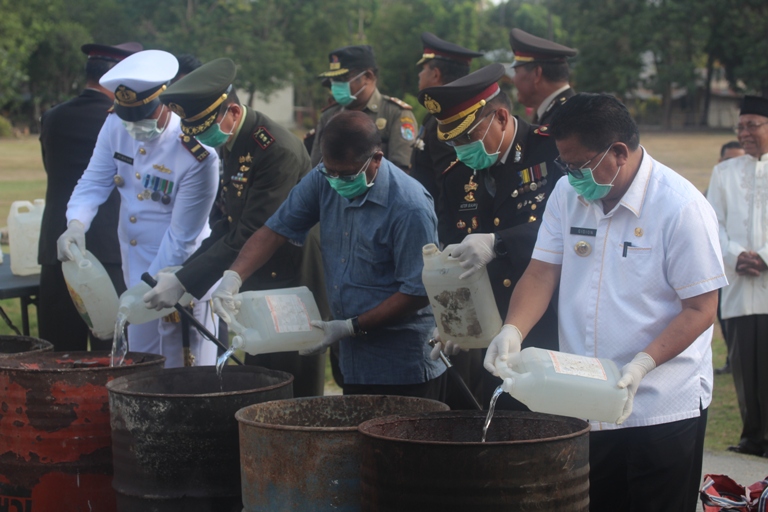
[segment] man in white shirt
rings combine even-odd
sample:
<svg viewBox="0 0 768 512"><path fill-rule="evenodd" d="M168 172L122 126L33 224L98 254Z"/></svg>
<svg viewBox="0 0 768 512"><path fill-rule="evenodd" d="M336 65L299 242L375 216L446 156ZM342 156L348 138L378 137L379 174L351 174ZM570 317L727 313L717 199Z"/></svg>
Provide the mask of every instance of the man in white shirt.
<svg viewBox="0 0 768 512"><path fill-rule="evenodd" d="M569 83L570 72L567 58L574 57L578 51L560 44L530 34L514 27L510 33L509 40L516 59L513 64L514 75L512 79L516 89L518 102L534 110L532 124L545 125L549 124L557 109L569 98L575 94Z"/></svg>
<svg viewBox="0 0 768 512"><path fill-rule="evenodd" d="M717 215L719 226L719 236L727 276L730 284L722 290L721 316L726 321L726 333L730 347L729 354L743 425L739 443L728 448L735 452L768 457L768 342L768 267L766 263L768 259L768 98L744 96L736 131L738 138L746 154L720 163L714 168L707 196Z"/></svg>
<svg viewBox="0 0 768 512"><path fill-rule="evenodd" d="M558 315L560 351L611 360L623 367L619 386L627 389L629 398L617 425L593 421L590 436L590 511L647 511L692 512L696 510L707 408L711 401L712 373L710 344L717 303L717 289L727 284L717 237L717 220L710 206L694 186L667 167L653 159L639 144L639 132L627 109L611 95L577 94L559 108L551 127L568 180L559 180L549 201L530 264L513 292L504 328L489 346L484 366L496 374L495 364L504 364L509 354L520 350L522 340L544 311L555 289L559 285Z"/></svg>
<svg viewBox="0 0 768 512"><path fill-rule="evenodd" d="M116 187L121 199L117 230L120 245L124 280L128 289L140 283L142 273L156 274L164 268L182 264L210 233L208 217L217 189L219 159L215 151L202 145L193 137L182 134L179 117L157 99L178 70L178 62L172 54L157 50L146 50L127 57L102 76L100 84L115 94L114 113L108 116L100 131L93 154L67 205L67 229L58 240L58 256L61 261L74 259L69 246L75 244L82 253L86 251L84 234L90 227L99 205L104 202ZM130 350L161 354L166 357L166 367L182 366L182 324L176 319L167 318L127 327ZM216 346L193 330L190 334L190 349L198 365L215 364ZM193 307L198 320L212 327L208 302L201 301Z"/></svg>

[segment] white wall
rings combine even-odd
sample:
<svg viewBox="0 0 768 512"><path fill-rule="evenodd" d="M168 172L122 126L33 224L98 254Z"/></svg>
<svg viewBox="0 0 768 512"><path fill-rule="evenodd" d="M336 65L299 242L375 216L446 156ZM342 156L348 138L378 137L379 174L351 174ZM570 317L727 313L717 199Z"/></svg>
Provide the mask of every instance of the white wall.
<svg viewBox="0 0 768 512"><path fill-rule="evenodd" d="M253 96L250 106L254 109L266 115L283 126L289 129L294 128L294 88L292 84L287 84L285 87L274 92L270 95L267 101L257 92ZM247 102L248 98L248 92L244 90L238 90L237 93L241 101Z"/></svg>

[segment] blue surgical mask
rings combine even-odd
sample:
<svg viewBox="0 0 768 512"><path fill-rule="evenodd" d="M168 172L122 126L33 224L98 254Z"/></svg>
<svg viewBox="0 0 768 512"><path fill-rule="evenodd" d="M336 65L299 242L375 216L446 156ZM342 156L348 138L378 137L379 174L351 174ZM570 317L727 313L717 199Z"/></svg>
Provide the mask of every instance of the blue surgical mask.
<svg viewBox="0 0 768 512"><path fill-rule="evenodd" d="M140 142L148 142L160 136L165 129L165 126L161 128L158 125L158 121L164 112L161 111L160 115L154 119L144 119L134 122L122 120L122 124L131 137Z"/></svg>
<svg viewBox="0 0 768 512"><path fill-rule="evenodd" d="M486 169L495 164L499 157L501 144L504 140L505 130L503 130L500 142L496 152L489 154L486 150L484 144L484 140L490 128L493 123L491 121L482 139L472 142L468 144L455 147L458 160L474 170Z"/></svg>
<svg viewBox="0 0 768 512"><path fill-rule="evenodd" d="M583 173L583 178L576 178L570 172L568 175L569 182L580 196L586 200L591 202L603 198L609 193L620 170L620 166L610 183L606 184L597 183L594 179L593 174L593 170L597 168L603 160L607 154L608 149L603 156L593 168L582 168L579 170Z"/></svg>
<svg viewBox="0 0 768 512"><path fill-rule="evenodd" d="M357 99L357 96L351 94L350 83L366 73L362 72L349 80L350 81L343 82L331 81L331 92L336 102L343 106L347 106Z"/></svg>

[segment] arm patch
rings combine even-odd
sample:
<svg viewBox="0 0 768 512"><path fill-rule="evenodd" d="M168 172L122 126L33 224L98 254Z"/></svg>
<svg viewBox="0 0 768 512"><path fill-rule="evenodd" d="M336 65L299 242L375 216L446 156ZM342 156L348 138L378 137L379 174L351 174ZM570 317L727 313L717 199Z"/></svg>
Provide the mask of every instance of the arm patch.
<svg viewBox="0 0 768 512"><path fill-rule="evenodd" d="M186 135L181 135L180 137L183 145L195 158L198 162L202 162L209 156L209 152L198 142L196 138Z"/></svg>

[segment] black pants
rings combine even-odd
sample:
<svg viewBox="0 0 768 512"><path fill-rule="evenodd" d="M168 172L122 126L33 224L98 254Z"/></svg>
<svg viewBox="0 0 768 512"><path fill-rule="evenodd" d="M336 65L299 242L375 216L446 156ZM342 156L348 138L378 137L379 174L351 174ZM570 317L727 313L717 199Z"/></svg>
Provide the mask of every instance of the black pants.
<svg viewBox="0 0 768 512"><path fill-rule="evenodd" d="M756 451L768 451L768 342L768 315L752 315L726 319L728 336L731 340L730 347L730 360L743 426L740 440L740 444Z"/></svg>
<svg viewBox="0 0 768 512"><path fill-rule="evenodd" d="M387 395L404 396L430 399L445 402L447 383L447 371L433 379L420 384L400 385L373 385L351 384L345 383L343 391L345 395Z"/></svg>
<svg viewBox="0 0 768 512"><path fill-rule="evenodd" d="M701 477L704 437L706 428L707 412L705 408L699 417L659 425L590 432L590 512L694 512L698 505L698 491Z"/></svg>
<svg viewBox="0 0 768 512"><path fill-rule="evenodd" d="M55 351L84 351L88 349L88 341L90 337L92 350L111 350L112 340L100 340L91 334L87 325L78 312L71 298L59 263L54 265L42 265L40 277L40 290L38 298L38 329L39 337L52 343ZM104 264L105 269L109 275L119 297L126 289L120 264Z"/></svg>
<svg viewBox="0 0 768 512"><path fill-rule="evenodd" d="M262 366L270 369L284 371L294 375L293 392L294 397L322 396L324 391L325 354L302 356L295 352L287 352L260 354L255 356L246 355L245 364Z"/></svg>

